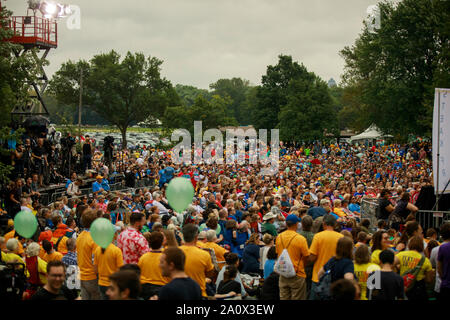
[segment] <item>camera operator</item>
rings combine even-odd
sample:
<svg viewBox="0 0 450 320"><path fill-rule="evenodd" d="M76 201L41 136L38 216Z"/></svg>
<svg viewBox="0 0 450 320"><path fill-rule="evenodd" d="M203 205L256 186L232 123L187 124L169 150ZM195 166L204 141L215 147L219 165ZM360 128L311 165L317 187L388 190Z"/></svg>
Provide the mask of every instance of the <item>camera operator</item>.
<svg viewBox="0 0 450 320"><path fill-rule="evenodd" d="M30 177L32 174L32 150L31 141L28 137L26 140L25 138L25 143L23 147L23 157L24 169L26 169L26 174L25 172L26 177Z"/></svg>
<svg viewBox="0 0 450 320"><path fill-rule="evenodd" d="M105 163L109 168L111 166L111 162L113 157L114 143L114 139L112 136L108 136L104 138L104 144L103 146Z"/></svg>
<svg viewBox="0 0 450 320"><path fill-rule="evenodd" d="M32 157L34 161L35 168L35 172L37 172L39 176L39 179L40 187L44 187L43 180L45 167L48 166L46 150L44 146L44 139L39 137L38 142L36 147L32 149Z"/></svg>
<svg viewBox="0 0 450 320"><path fill-rule="evenodd" d="M18 143L15 150L12 153L12 165L14 166L14 170L13 172L15 177L24 177L24 149L22 144Z"/></svg>
<svg viewBox="0 0 450 320"><path fill-rule="evenodd" d="M72 137L70 132L68 132L66 137L61 139L62 159L62 163L63 173L69 175L69 172L73 171L72 168L74 163L73 159L75 155L74 156L74 151L76 154L76 151L74 147L76 143L74 138Z"/></svg>
<svg viewBox="0 0 450 320"><path fill-rule="evenodd" d="M84 143L82 148L83 152L83 172L86 172L87 169L92 169L92 155L93 149L91 144L89 135L86 135L85 139L85 143Z"/></svg>

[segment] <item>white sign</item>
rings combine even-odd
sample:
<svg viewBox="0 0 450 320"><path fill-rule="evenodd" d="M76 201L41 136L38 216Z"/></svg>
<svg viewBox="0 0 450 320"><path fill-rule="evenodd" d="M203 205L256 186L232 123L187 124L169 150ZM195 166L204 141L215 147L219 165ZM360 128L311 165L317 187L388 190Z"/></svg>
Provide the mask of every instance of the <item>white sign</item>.
<svg viewBox="0 0 450 320"><path fill-rule="evenodd" d="M450 178L450 89L435 88L435 98L433 120L433 143L432 147L433 151L433 174L435 190L436 194L442 194ZM445 192L446 193L450 193L450 183Z"/></svg>

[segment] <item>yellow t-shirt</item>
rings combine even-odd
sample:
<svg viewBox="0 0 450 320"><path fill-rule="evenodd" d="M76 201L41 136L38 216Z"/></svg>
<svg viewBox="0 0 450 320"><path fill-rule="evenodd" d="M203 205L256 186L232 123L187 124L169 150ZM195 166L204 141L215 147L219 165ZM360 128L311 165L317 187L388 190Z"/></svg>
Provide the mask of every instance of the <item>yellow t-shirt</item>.
<svg viewBox="0 0 450 320"><path fill-rule="evenodd" d="M205 243L201 241L197 241L196 246L200 248L204 248L205 247Z"/></svg>
<svg viewBox="0 0 450 320"><path fill-rule="evenodd" d="M361 289L361 300L368 300L366 294L367 286L367 282L369 274L376 270L380 270L380 266L374 263L358 264L354 263L354 273L358 279L359 284Z"/></svg>
<svg viewBox="0 0 450 320"><path fill-rule="evenodd" d="M170 279L162 276L160 266L159 268L160 258L163 252L159 251L152 251L146 253L140 257L138 264L141 270L141 276L140 280L142 284L147 283L161 286L166 284L170 282Z"/></svg>
<svg viewBox="0 0 450 320"><path fill-rule="evenodd" d="M198 283L202 291L202 295L207 298L206 289L206 273L214 269L214 267L212 263L210 254L207 252L194 246L181 246L180 249L184 252L186 257L185 262L185 273L191 278Z"/></svg>
<svg viewBox="0 0 450 320"><path fill-rule="evenodd" d="M21 263L25 264L25 262L22 257L17 254L13 253L6 253L3 255L2 253L2 257L3 261L8 263L12 263L16 262L17 263Z"/></svg>
<svg viewBox="0 0 450 320"><path fill-rule="evenodd" d="M58 247L59 248L55 248L57 242L59 238L57 238L53 237L52 240L54 247L56 250L64 255L67 254L68 251L67 246L67 241L70 239L66 236L63 236L63 237L59 243L58 242Z"/></svg>
<svg viewBox="0 0 450 320"><path fill-rule="evenodd" d="M306 274L304 268L303 257L309 256L308 244L306 238L296 232L291 230L287 230L277 236L276 241L276 251L278 256L280 256L283 250L287 249L289 256L298 276L302 278L306 278Z"/></svg>
<svg viewBox="0 0 450 320"><path fill-rule="evenodd" d="M410 251L405 251L401 252L396 255L400 262L400 269L399 274L401 275L410 269L412 269L417 266L421 259L422 255L416 251L412 250L408 250ZM432 270L432 265L428 258L426 258L417 276L417 281L424 279L425 275L428 271Z"/></svg>
<svg viewBox="0 0 450 320"><path fill-rule="evenodd" d="M78 265L80 270L80 280L87 281L97 279L97 275L95 272L93 264L93 254L95 250L98 246L96 245L88 231L84 230L77 238L76 244L77 256Z"/></svg>
<svg viewBox="0 0 450 320"><path fill-rule="evenodd" d="M378 249L374 251L373 252L371 256L371 262L375 264L380 265L379 254L380 254L382 250Z"/></svg>
<svg viewBox="0 0 450 320"><path fill-rule="evenodd" d="M98 285L103 286L109 286L110 284L109 276L118 271L120 267L124 264L123 259L122 251L118 247L111 243L106 249L104 253L102 253L102 248L98 246L96 248L94 251L94 265L97 265L98 275Z"/></svg>
<svg viewBox="0 0 450 320"><path fill-rule="evenodd" d="M222 269L222 268L225 264L225 261L224 254L229 251L213 242L206 242L204 246L204 248L209 248L214 250L218 264L219 268Z"/></svg>
<svg viewBox="0 0 450 320"><path fill-rule="evenodd" d="M342 208L334 208L334 211L333 212L340 217L345 217L347 216L345 212L344 212Z"/></svg>
<svg viewBox="0 0 450 320"><path fill-rule="evenodd" d="M47 262L47 263L51 261L61 261L63 257L63 256L60 252L54 251L53 253L49 254L46 253L43 258L43 260Z"/></svg>
<svg viewBox="0 0 450 320"><path fill-rule="evenodd" d="M309 253L318 256L314 264L312 278L312 282L319 282L318 273L323 266L328 262L328 260L336 254L336 249L338 240L344 235L334 231L325 230L314 235L309 252Z"/></svg>

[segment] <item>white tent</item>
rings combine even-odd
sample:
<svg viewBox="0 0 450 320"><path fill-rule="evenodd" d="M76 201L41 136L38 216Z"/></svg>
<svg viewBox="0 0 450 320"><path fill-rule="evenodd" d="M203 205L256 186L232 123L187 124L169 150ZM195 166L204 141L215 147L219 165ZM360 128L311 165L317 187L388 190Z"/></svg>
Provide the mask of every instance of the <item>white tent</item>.
<svg viewBox="0 0 450 320"><path fill-rule="evenodd" d="M368 140L381 139L385 137L393 137L389 135L384 135L375 124L373 124L363 132L350 138L352 142L357 141L364 140Z"/></svg>

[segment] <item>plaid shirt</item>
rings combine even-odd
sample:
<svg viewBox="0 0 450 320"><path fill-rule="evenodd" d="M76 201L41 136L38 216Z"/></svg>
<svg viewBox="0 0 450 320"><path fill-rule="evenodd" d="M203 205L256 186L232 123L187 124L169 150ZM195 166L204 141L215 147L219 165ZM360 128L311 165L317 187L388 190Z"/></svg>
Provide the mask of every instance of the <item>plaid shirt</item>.
<svg viewBox="0 0 450 320"><path fill-rule="evenodd" d="M72 265L77 265L77 253L75 252L70 252L70 251L62 258L62 262L66 264L67 266Z"/></svg>

